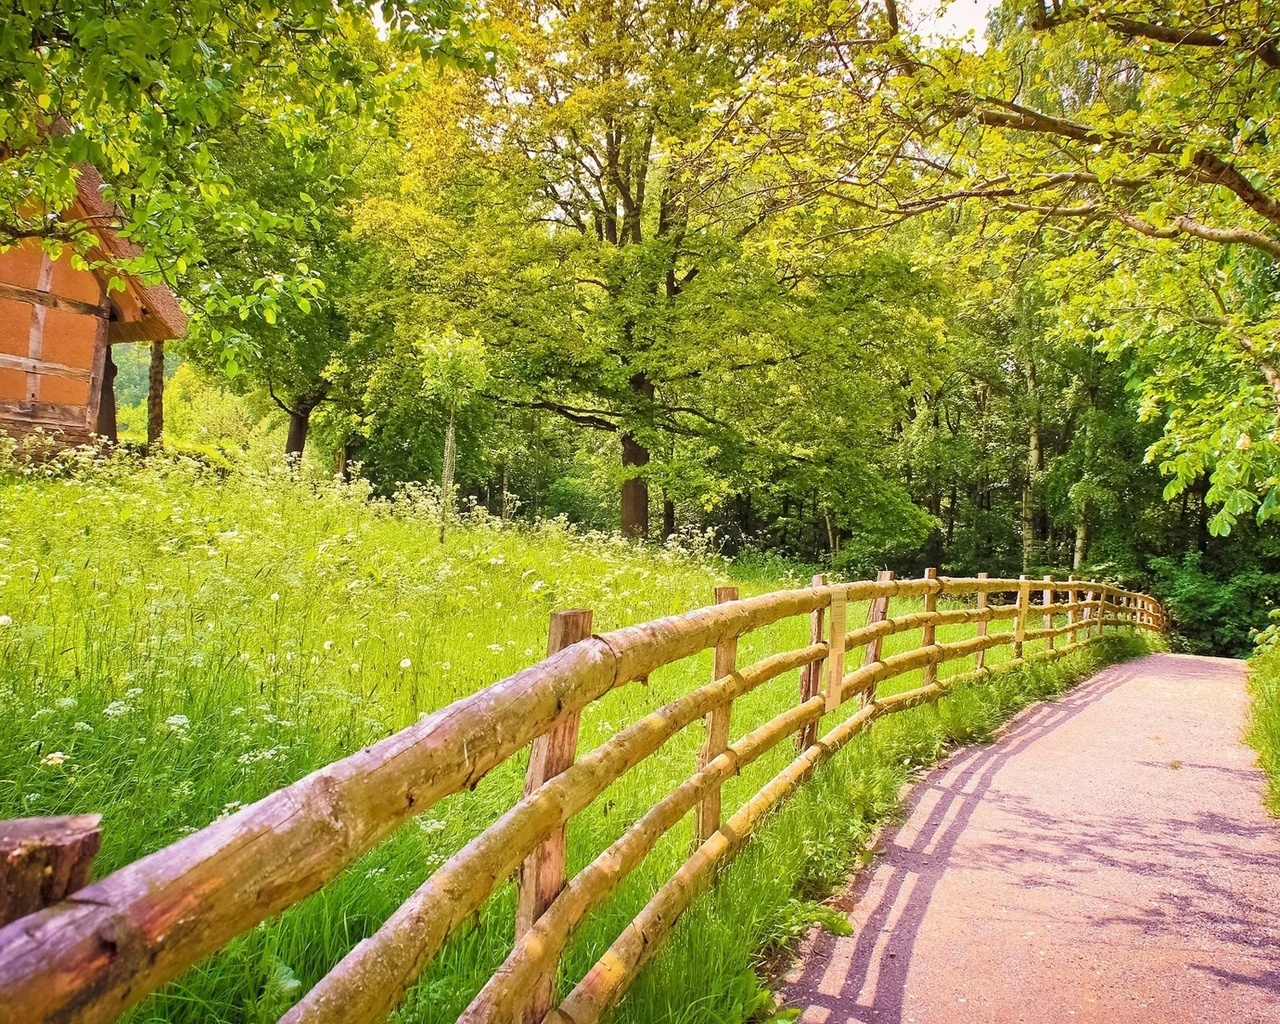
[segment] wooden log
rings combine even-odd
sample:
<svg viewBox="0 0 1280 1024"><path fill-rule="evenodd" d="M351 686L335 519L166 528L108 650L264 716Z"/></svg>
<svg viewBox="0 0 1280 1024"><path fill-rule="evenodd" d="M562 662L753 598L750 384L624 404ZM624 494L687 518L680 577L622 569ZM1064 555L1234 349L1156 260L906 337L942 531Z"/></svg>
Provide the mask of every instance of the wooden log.
<svg viewBox="0 0 1280 1024"><path fill-rule="evenodd" d="M669 738L726 701L736 699L767 681L825 654L824 646L819 645L773 656L683 696L624 729L527 796L445 862L373 934L355 946L330 973L320 980L281 1020L283 1024L306 1021L330 1024L367 1024L387 1017L452 932L465 923L536 845L602 793L613 782L660 748Z"/></svg>
<svg viewBox="0 0 1280 1024"><path fill-rule="evenodd" d="M704 719L705 738L698 755L697 765L700 770L722 753L728 745L732 704L731 700L713 709ZM721 820L721 791L717 786L705 796L696 809L695 822L695 846L704 841L719 828ZM726 639L714 649L712 675L713 682L729 675L736 670L737 637ZM723 587L715 589L715 603L721 604L738 599L739 593L737 587ZM549 1003L543 1012L550 1009Z"/></svg>
<svg viewBox="0 0 1280 1024"><path fill-rule="evenodd" d="M838 589L833 592L829 611L830 615L828 649L829 653L826 663L826 711L833 711L840 703L841 684L844 674L844 665L846 649L846 605L844 592Z"/></svg>
<svg viewBox="0 0 1280 1024"><path fill-rule="evenodd" d="M872 598L869 608L867 620L867 625L872 626L888 618L889 594ZM864 664L871 664L879 660L881 655L883 634L878 634L868 642L864 660ZM891 582L894 578L894 572L890 570L880 570L877 575L877 582Z"/></svg>
<svg viewBox="0 0 1280 1024"><path fill-rule="evenodd" d="M563 824L553 831L525 858L520 867L515 915L515 936L517 940L528 931L564 887L567 834ZM580 711L568 711L552 729L533 741L524 786L525 797L532 795L545 783L570 767L576 758L579 737ZM552 612L549 627L547 654L552 656L591 636L592 612L589 608ZM535 982L526 993L525 1021L535 1024L543 1018L554 1002L554 975L553 971Z"/></svg>
<svg viewBox="0 0 1280 1024"><path fill-rule="evenodd" d="M922 628L921 646L925 648L932 647L936 640L936 622L938 595L938 591L934 590L925 595L925 614L929 617ZM921 670L922 682L926 685L932 684L937 678L937 663L929 662ZM937 568L930 567L925 569L923 578L927 580L937 580Z"/></svg>
<svg viewBox="0 0 1280 1024"><path fill-rule="evenodd" d="M662 619L593 638L439 710L389 738L334 763L232 815L85 888L82 900L49 908L0 930L0 1002L21 1020L113 1021L134 1003L249 928L311 894L408 820L450 794L473 785L495 766L550 728L568 710L578 710L616 687L722 641L825 605L827 593L808 589L782 592ZM872 596L874 583L849 585L851 600ZM100 935L114 936L104 948Z"/></svg>
<svg viewBox="0 0 1280 1024"><path fill-rule="evenodd" d="M1077 629L1079 610L1077 602L1078 598L1078 591L1075 586L1076 577L1072 573L1068 578L1068 610L1067 614L1070 627L1069 634L1069 643L1074 646L1078 640Z"/></svg>
<svg viewBox="0 0 1280 1024"><path fill-rule="evenodd" d="M1015 626L1014 655L1015 660L1022 658L1028 608L1029 604L1029 592L1030 586L1027 576L1023 575L1019 577L1017 604L1017 617Z"/></svg>
<svg viewBox="0 0 1280 1024"><path fill-rule="evenodd" d="M1055 591L1052 575L1043 576L1043 582L1047 585L1042 592L1042 603L1044 607L1042 625L1044 630L1053 631L1053 614ZM1048 636L1048 649L1052 650L1054 646L1054 635L1051 631Z"/></svg>
<svg viewBox="0 0 1280 1024"><path fill-rule="evenodd" d="M101 843L100 814L0 820L0 925L4 925L56 903L85 886L92 863Z"/></svg>
<svg viewBox="0 0 1280 1024"><path fill-rule="evenodd" d="M976 597L976 605L979 612L985 611L988 607L989 593L984 589L978 589ZM989 624L987 619L983 618L978 620L977 631L977 636L985 638L988 634L988 628ZM978 651L975 657L975 669L980 670L984 667L985 659L985 649ZM979 573L979 580L987 580L987 573Z"/></svg>
<svg viewBox="0 0 1280 1024"><path fill-rule="evenodd" d="M823 661L805 665L800 673L799 688L800 703L803 704L819 693L823 666ZM825 603L811 612L810 625L810 645L823 643L824 632ZM803 750L816 739L818 726L816 722L801 732L797 738L798 749ZM811 585L815 590L826 586L826 577L822 575L813 575Z"/></svg>

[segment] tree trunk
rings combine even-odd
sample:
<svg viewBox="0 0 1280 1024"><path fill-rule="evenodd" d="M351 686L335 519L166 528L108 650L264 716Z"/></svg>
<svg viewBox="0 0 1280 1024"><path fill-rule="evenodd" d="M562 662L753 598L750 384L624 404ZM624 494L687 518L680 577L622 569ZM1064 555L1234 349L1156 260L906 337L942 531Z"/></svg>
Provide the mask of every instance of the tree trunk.
<svg viewBox="0 0 1280 1024"><path fill-rule="evenodd" d="M285 450L287 459L292 462L300 462L309 428L309 418L314 407L303 405L288 410L289 424Z"/></svg>
<svg viewBox="0 0 1280 1024"><path fill-rule="evenodd" d="M508 519L508 463L504 460L501 470L500 518L504 521Z"/></svg>
<svg viewBox="0 0 1280 1024"><path fill-rule="evenodd" d="M102 383L102 390L95 433L113 443L118 442L116 402L114 388L114 382L118 371L113 361L111 348L108 344L106 351Z"/></svg>
<svg viewBox="0 0 1280 1024"><path fill-rule="evenodd" d="M674 502L668 497L664 495L663 502L663 536L664 540L674 535L676 531L676 515Z"/></svg>
<svg viewBox="0 0 1280 1024"><path fill-rule="evenodd" d="M157 454L163 445L165 368L164 341L156 340L151 342L148 384L147 413L147 454Z"/></svg>
<svg viewBox="0 0 1280 1024"><path fill-rule="evenodd" d="M1082 509L1081 517L1076 529L1073 565L1074 570L1080 570L1084 562L1087 550L1088 534L1087 523Z"/></svg>
<svg viewBox="0 0 1280 1024"><path fill-rule="evenodd" d="M1035 560L1036 526L1034 485L1036 475L1042 467L1042 454L1040 433L1039 410L1034 408L1029 418L1028 437L1029 441L1025 477L1022 496L1023 570L1028 569ZM1027 370L1027 381L1032 403L1036 402L1035 392L1036 386L1034 365Z"/></svg>
<svg viewBox="0 0 1280 1024"><path fill-rule="evenodd" d="M621 490L621 529L624 536L633 538L644 539L648 537L649 498L647 480L641 475L633 475L624 480ZM625 471L640 469L650 462L650 452L629 432L622 434L622 465ZM630 379L631 390L642 399L653 400L654 386L644 373L636 373Z"/></svg>
<svg viewBox="0 0 1280 1024"><path fill-rule="evenodd" d="M444 448L441 483L439 539L442 544L445 540L448 517L452 509L454 479L456 462L455 423L454 413L451 409L446 429Z"/></svg>

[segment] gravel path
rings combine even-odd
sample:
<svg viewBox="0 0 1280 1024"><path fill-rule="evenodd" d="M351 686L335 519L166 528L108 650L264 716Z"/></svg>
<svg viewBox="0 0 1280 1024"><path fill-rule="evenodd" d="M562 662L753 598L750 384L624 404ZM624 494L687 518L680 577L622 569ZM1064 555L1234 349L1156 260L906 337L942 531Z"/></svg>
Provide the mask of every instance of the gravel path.
<svg viewBox="0 0 1280 1024"><path fill-rule="evenodd" d="M992 746L963 749L912 789L905 824L882 838L884 851L842 904L855 929L851 937L812 936L782 990L788 1006L803 1008L803 1024L979 1024L1085 1022L1112 1024L1280 1024L1280 826L1261 807L1263 779L1241 737L1247 710L1243 662L1178 655L1154 655L1107 669L1057 702L1029 709Z"/></svg>

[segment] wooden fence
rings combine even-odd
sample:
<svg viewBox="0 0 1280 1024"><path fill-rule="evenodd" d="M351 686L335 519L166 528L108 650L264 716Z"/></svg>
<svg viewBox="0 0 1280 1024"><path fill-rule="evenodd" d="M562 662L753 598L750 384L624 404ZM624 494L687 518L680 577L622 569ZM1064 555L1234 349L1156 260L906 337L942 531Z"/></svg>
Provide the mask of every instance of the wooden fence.
<svg viewBox="0 0 1280 1024"><path fill-rule="evenodd" d="M519 876L514 949L459 1019L464 1022L525 1021L585 1024L599 1020L618 1000L688 905L761 824L819 765L882 717L938 699L953 685L1036 658L1057 658L1099 638L1106 627L1163 630L1166 614L1152 598L1091 581L938 578L931 569L922 579L823 584L741 600L732 588L719 589L713 607L592 636L589 610L555 613L546 660L426 716L416 724L309 776L0 930L0 1019L20 1021L108 1021L244 931L315 892L412 817L465 788L531 744L525 796L436 870L374 934L360 942L281 1019L289 1024L374 1022L387 1017L448 938L510 877ZM693 771L571 880L565 878L565 824L607 788L681 730L701 720L706 734ZM695 850L569 993L556 1003L554 982L559 956L575 929L691 810L695 817ZM615 688L710 649L714 651L713 679L644 717L577 757L579 712ZM790 709L730 742L732 702L769 680L799 670L799 699ZM796 758L724 822L720 798L722 783L791 736L798 742ZM799 615L810 618L810 644L737 667L737 641L742 635ZM918 630L920 644L904 653L883 655L885 637ZM878 695L879 684L919 669L922 683L904 692ZM939 643L937 628L975 623L976 636ZM939 664L973 657L973 670L939 681ZM923 600L923 610L891 616L891 601L902 596ZM853 711L819 738L822 718L848 702ZM1012 645L1012 659L996 667L984 665L987 650ZM848 606L870 601L866 624L850 628ZM1047 649L1023 658L1023 645L1041 640ZM988 631L998 621L1012 621L1012 628Z"/></svg>

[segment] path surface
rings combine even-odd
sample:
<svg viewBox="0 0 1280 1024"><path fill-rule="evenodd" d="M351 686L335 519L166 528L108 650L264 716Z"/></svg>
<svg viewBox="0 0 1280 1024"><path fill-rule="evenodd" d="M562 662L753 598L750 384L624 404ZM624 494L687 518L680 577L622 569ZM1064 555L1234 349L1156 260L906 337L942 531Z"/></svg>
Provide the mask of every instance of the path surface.
<svg viewBox="0 0 1280 1024"><path fill-rule="evenodd" d="M1280 1024L1280 826L1261 807L1263 779L1241 737L1247 710L1243 662L1156 654L1106 670L1055 703L1030 709L994 745L961 751L912 790L906 823L882 839L885 851L843 904L855 929L849 938L822 933L807 944L782 993L789 1006L803 1008L803 1024L979 1024L1083 1022L1114 1024Z"/></svg>

